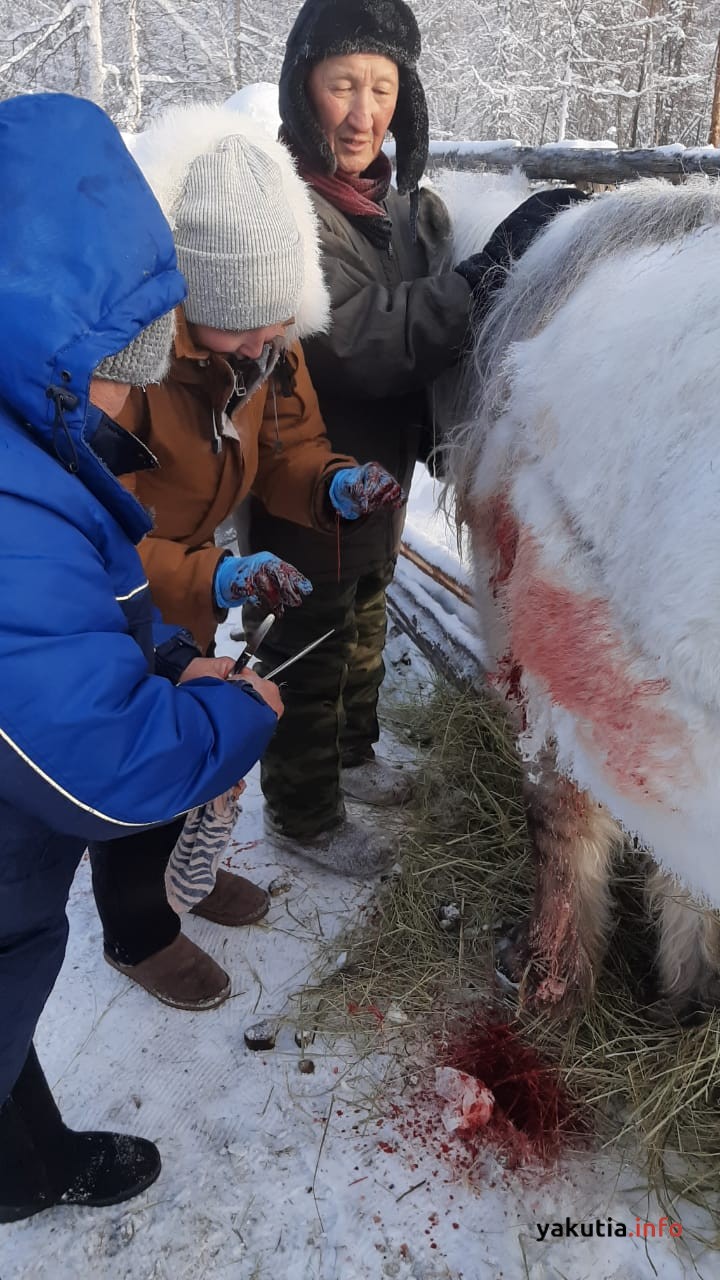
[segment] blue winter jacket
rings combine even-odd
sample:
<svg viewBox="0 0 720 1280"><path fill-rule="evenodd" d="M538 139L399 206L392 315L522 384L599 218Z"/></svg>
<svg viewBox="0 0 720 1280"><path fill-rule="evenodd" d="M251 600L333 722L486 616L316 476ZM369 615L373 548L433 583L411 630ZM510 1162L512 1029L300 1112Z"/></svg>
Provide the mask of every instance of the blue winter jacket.
<svg viewBox="0 0 720 1280"><path fill-rule="evenodd" d="M168 820L225 790L243 776L262 754L275 728L276 715L247 687L209 679L176 686L152 672L152 605L135 545L151 528L147 515L116 479L94 434L98 415L87 407L90 374L104 357L120 350L147 324L179 303L186 293L168 226L143 177L107 116L91 103L62 95L34 95L0 103L0 862L5 842L9 858L26 828L31 846L37 841L38 818L45 828L89 840L105 839Z"/></svg>

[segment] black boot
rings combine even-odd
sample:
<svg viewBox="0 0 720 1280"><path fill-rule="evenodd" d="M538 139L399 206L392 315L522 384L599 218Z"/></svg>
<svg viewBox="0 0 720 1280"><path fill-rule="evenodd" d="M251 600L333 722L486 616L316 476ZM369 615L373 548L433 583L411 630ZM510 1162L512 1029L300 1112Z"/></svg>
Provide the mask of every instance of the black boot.
<svg viewBox="0 0 720 1280"><path fill-rule="evenodd" d="M122 1202L138 1194L154 1182L161 1169L160 1155L154 1144L144 1139L113 1133L72 1131L64 1125L32 1045L26 1062L9 1098L0 1108L0 1222L11 1222L26 1218L56 1204L103 1206Z"/></svg>
<svg viewBox="0 0 720 1280"><path fill-rule="evenodd" d="M45 1169L17 1107L11 1097L0 1108L0 1223L8 1223L29 1217L54 1204L56 1198Z"/></svg>

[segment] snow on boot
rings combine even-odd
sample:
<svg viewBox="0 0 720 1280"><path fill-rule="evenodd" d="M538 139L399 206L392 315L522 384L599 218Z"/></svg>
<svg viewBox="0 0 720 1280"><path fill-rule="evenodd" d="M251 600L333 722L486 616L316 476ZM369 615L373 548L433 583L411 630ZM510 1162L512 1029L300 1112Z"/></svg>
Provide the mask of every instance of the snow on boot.
<svg viewBox="0 0 720 1280"><path fill-rule="evenodd" d="M161 1170L160 1154L154 1144L144 1139L121 1134L101 1132L76 1132L66 1127L51 1093L33 1046L9 1098L0 1108L0 1222L20 1221L53 1206L63 1204L98 1206L120 1203L140 1193L155 1181Z"/></svg>
<svg viewBox="0 0 720 1280"><path fill-rule="evenodd" d="M59 1198L59 1203L71 1205L102 1206L120 1203L139 1194L156 1180L161 1170L160 1154L156 1146L146 1139L110 1132L77 1132L66 1130L65 1157L67 1171L72 1173Z"/></svg>
<svg viewBox="0 0 720 1280"><path fill-rule="evenodd" d="M403 805L411 799L415 788L413 771L400 765L392 764L379 757L374 757L357 765L347 766L342 770L342 786L346 796L354 800L380 807L389 807Z"/></svg>
<svg viewBox="0 0 720 1280"><path fill-rule="evenodd" d="M397 845L393 838L360 821L345 820L335 828L315 836L295 838L280 833L266 815L265 832L269 846L282 856L289 854L316 864L336 873L360 879L377 875L387 870L397 858Z"/></svg>

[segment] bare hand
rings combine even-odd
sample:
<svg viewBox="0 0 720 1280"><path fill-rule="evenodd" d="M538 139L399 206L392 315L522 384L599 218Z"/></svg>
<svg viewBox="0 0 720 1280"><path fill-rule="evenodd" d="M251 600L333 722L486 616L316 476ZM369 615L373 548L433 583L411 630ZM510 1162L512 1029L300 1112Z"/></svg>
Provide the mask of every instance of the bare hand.
<svg viewBox="0 0 720 1280"><path fill-rule="evenodd" d="M263 700L274 712L279 720L284 712L284 705L279 690L273 682L263 679L250 669L246 667L238 675L231 678L244 681L252 686Z"/></svg>
<svg viewBox="0 0 720 1280"><path fill-rule="evenodd" d="M227 679L233 669L233 660L228 657L220 657L216 658L196 658L190 662L177 683L183 683L190 680L209 677L221 680Z"/></svg>

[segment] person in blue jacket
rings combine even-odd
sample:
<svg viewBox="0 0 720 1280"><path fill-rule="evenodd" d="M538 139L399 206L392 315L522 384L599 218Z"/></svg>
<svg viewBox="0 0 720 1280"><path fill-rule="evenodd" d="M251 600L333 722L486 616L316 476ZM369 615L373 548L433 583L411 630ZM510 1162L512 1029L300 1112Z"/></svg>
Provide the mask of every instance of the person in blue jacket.
<svg viewBox="0 0 720 1280"><path fill-rule="evenodd" d="M0 610L0 1222L22 1219L53 1204L107 1205L127 1199L153 1182L161 1168L153 1143L125 1135L71 1131L63 1123L33 1048L33 1032L63 962L68 928L65 910L71 881L86 845L163 824L232 787L256 763L271 737L283 706L275 687L247 672L239 683L216 678L228 674L228 660L201 660L190 636L157 622L136 545L152 527L149 517L116 476L157 464L150 453L112 420L131 388L123 380L123 359L147 383L162 378L172 343L171 311L186 295L167 222L117 131L102 110L79 98L39 94L0 103Z"/></svg>

